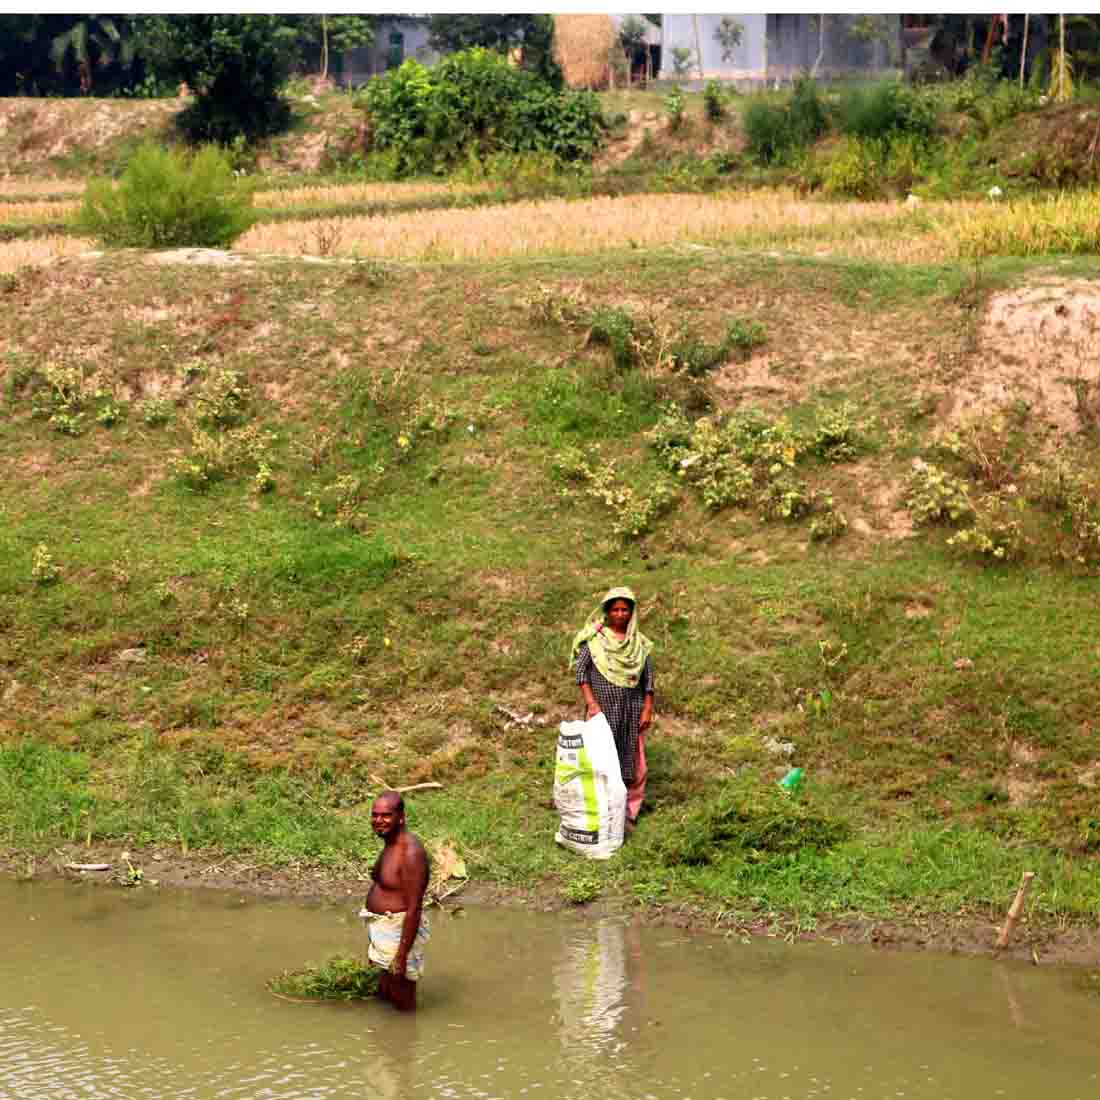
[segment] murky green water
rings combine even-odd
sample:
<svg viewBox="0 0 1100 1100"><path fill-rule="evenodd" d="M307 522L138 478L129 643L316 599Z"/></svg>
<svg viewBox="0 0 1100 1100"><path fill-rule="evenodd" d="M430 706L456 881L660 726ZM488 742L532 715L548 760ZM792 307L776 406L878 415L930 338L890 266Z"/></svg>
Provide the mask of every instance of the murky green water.
<svg viewBox="0 0 1100 1100"><path fill-rule="evenodd" d="M1074 989L1068 972L975 960L878 953L816 945L742 944L680 932L511 911L471 911L462 919L437 916L418 1017L401 1017L382 1005L300 1007L273 999L262 986L274 971L361 947L363 934L353 916L359 898L341 907L310 907L223 895L128 891L53 883L0 883L0 1098L25 1100L167 1098L495 1097L774 1100L819 1098L1095 1100L1100 1094L1100 1000Z"/></svg>

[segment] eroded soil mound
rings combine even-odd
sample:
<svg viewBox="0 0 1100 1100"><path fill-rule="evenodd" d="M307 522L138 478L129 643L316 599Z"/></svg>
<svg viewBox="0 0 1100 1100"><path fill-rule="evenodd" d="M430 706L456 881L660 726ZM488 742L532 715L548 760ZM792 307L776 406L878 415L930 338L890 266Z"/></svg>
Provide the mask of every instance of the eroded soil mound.
<svg viewBox="0 0 1100 1100"><path fill-rule="evenodd" d="M959 387L950 414L954 419L971 412L983 412L1021 400L1027 403L1033 415L1046 419L1062 432L1075 432L1082 427L1080 402L1089 402L1100 385L1100 282L1051 279L995 295L990 301L980 330L978 368Z"/></svg>
<svg viewBox="0 0 1100 1100"><path fill-rule="evenodd" d="M173 99L163 100L0 98L0 161L7 172L27 174L40 170L54 160L71 156L78 151L94 161L96 153L108 153L124 140L140 137L147 132L160 130L180 108L183 101Z"/></svg>

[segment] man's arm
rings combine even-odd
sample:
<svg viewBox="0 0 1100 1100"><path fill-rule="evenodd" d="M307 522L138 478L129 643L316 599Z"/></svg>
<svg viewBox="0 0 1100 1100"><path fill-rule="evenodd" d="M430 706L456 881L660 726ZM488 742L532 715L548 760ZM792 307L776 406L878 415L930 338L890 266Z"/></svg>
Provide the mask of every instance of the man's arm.
<svg viewBox="0 0 1100 1100"><path fill-rule="evenodd" d="M405 912L400 943L394 959L392 971L396 977L405 978L408 954L419 929L424 897L429 881L429 871L426 853L422 845L417 842L407 847L401 865L401 889L404 901Z"/></svg>

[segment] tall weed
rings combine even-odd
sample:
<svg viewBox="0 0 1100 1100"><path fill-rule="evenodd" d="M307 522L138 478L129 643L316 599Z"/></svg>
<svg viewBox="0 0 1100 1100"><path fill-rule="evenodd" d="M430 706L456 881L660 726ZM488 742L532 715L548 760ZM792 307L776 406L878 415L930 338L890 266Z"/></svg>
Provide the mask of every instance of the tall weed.
<svg viewBox="0 0 1100 1100"><path fill-rule="evenodd" d="M183 246L226 247L252 225L251 195L234 176L226 153L215 146L206 146L189 155L145 143L136 150L117 186L106 178L90 181L77 222L78 230L95 235L105 246L155 248Z"/></svg>

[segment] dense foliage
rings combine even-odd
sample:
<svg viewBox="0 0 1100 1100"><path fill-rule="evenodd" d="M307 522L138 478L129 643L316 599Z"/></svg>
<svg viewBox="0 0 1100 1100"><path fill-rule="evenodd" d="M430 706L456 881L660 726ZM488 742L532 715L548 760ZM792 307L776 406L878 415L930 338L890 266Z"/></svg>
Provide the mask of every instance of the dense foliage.
<svg viewBox="0 0 1100 1100"><path fill-rule="evenodd" d="M531 72L513 67L500 53L477 47L450 55L430 69L409 58L397 69L372 80L362 92L362 102L369 116L373 147L391 157L395 175L409 175L429 171L444 172L472 155L481 158L498 152L547 153L564 162L591 157L601 139L602 119L597 99L592 93L560 91Z"/></svg>
<svg viewBox="0 0 1100 1100"><path fill-rule="evenodd" d="M158 73L187 83L195 94L195 102L177 117L177 124L191 141L230 142L240 134L250 138L277 132L289 123L289 106L278 92L289 73L298 48L298 31L281 17L266 15L168 15L148 17L145 25L144 48Z"/></svg>
<svg viewBox="0 0 1100 1100"><path fill-rule="evenodd" d="M762 98L756 99L747 106L744 113L744 124L749 150L761 163L771 163L781 159L789 152L807 147L825 132L829 124L826 110L815 81L800 77L796 82L790 100L784 104L778 104Z"/></svg>
<svg viewBox="0 0 1100 1100"><path fill-rule="evenodd" d="M910 135L927 142L934 134L937 127L937 113L933 100L896 81L888 81L869 86L856 86L846 90L839 104L839 125L842 132L854 137L880 140L888 143L898 136Z"/></svg>
<svg viewBox="0 0 1100 1100"><path fill-rule="evenodd" d="M482 47L504 54L519 49L523 67L558 87L562 85L561 71L553 57L553 17L545 14L506 13L502 14L435 14L430 17L429 38L432 48L442 53L456 52L476 47Z"/></svg>
<svg viewBox="0 0 1100 1100"><path fill-rule="evenodd" d="M119 247L226 246L251 225L251 197L241 189L234 176L227 155L215 146L207 146L192 154L174 152L150 143L138 148L117 186L109 179L93 180L88 184L79 218L80 227L109 246Z"/></svg>

